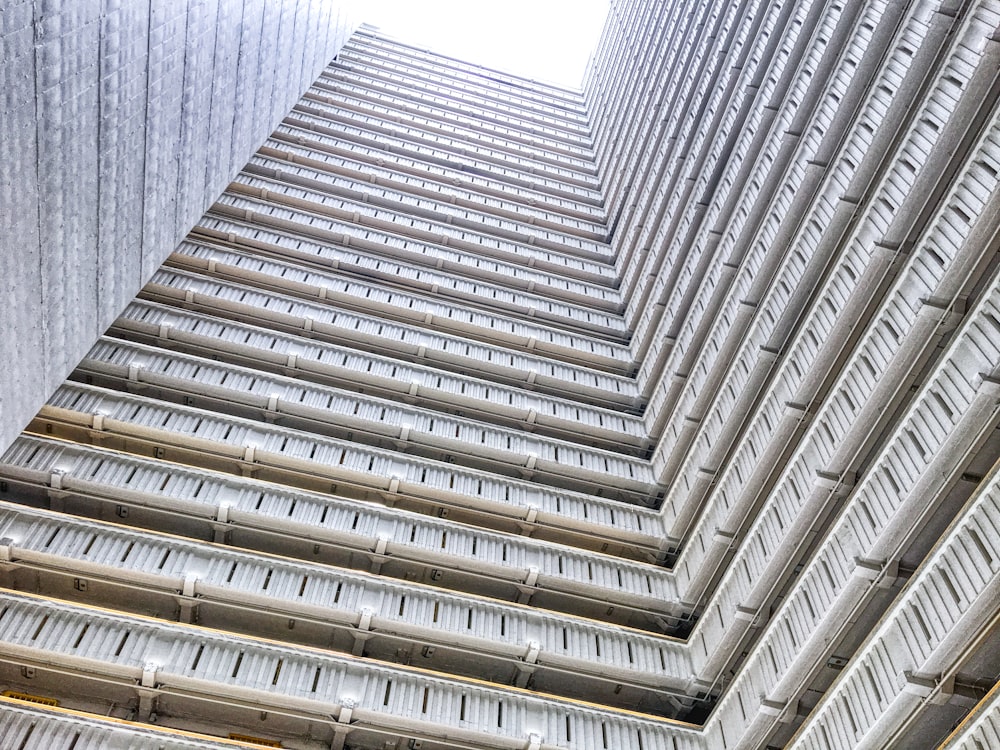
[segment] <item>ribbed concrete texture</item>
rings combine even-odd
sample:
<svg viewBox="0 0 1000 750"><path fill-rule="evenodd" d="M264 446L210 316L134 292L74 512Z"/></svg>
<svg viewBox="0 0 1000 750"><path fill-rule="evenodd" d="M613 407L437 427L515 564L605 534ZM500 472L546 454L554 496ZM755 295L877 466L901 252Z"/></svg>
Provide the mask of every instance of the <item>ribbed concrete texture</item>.
<svg viewBox="0 0 1000 750"><path fill-rule="evenodd" d="M0 93L3 97L0 121L0 404L0 446L6 446L137 291L340 48L352 28L346 3L329 0L127 0L22 1L3 4L0 20Z"/></svg>
<svg viewBox="0 0 1000 750"><path fill-rule="evenodd" d="M309 750L993 750L1000 738L1000 0L616 0L583 91L568 91L423 50L361 26L0 460L0 749L203 747L209 742Z"/></svg>

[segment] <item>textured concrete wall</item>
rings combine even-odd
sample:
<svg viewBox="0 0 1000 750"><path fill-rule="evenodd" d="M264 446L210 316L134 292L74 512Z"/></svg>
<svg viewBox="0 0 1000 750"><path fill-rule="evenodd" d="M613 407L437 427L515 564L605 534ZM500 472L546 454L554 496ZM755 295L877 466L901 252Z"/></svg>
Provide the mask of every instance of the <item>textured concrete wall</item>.
<svg viewBox="0 0 1000 750"><path fill-rule="evenodd" d="M8 444L222 190L345 41L352 28L346 2L323 0L15 0L0 5L0 295L0 451Z"/></svg>

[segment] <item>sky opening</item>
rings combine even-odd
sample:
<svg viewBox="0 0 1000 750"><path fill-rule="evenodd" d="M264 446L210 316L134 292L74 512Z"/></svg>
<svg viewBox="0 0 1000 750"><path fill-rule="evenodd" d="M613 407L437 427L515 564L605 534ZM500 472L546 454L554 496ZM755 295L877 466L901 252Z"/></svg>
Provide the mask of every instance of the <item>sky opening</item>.
<svg viewBox="0 0 1000 750"><path fill-rule="evenodd" d="M363 0L355 3L359 20L378 26L382 32L400 41L418 45L446 55L542 81L576 89L580 87L588 58L595 47L607 13L609 0Z"/></svg>

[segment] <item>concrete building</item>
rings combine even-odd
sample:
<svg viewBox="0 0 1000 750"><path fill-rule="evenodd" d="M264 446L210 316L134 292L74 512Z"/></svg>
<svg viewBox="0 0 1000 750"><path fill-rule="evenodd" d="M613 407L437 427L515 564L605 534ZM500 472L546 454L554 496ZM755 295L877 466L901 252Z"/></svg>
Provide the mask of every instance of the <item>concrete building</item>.
<svg viewBox="0 0 1000 750"><path fill-rule="evenodd" d="M192 226L340 48L355 26L347 3L324 0L149 0L145 2L14 0L0 7L0 90L3 94L0 130L0 288L4 301L0 316L0 445L7 447Z"/></svg>
<svg viewBox="0 0 1000 750"><path fill-rule="evenodd" d="M615 2L582 92L567 91L420 50L361 27L7 450L0 466L0 719L13 747L215 747L228 744L361 750L835 748L993 747L1000 737L998 618L1000 611L1000 276L1000 2L931 1Z"/></svg>

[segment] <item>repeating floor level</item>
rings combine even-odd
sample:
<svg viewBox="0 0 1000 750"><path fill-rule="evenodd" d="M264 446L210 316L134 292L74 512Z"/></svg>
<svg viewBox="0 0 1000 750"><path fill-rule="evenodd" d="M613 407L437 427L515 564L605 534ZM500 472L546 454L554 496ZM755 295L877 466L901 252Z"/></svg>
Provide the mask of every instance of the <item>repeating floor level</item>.
<svg viewBox="0 0 1000 750"><path fill-rule="evenodd" d="M0 745L22 749L280 747L302 750L683 750L996 747L1000 736L1000 0L616 0L581 91L565 90L418 49L362 25L72 373L0 459Z"/></svg>

